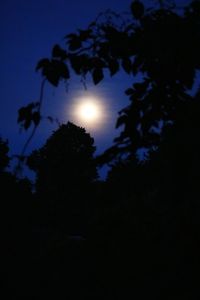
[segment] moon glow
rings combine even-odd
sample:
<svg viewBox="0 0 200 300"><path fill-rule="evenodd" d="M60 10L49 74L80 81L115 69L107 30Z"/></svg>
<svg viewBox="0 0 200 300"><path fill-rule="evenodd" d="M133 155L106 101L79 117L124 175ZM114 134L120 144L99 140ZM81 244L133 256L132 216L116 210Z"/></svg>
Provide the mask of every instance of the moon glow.
<svg viewBox="0 0 200 300"><path fill-rule="evenodd" d="M73 105L71 109L71 115L72 119L75 123L76 124L85 128L89 130L93 130L97 131L98 129L102 129L102 126L105 124L106 114L105 104L102 99L101 99L94 95L88 95L78 98L73 101Z"/></svg>
<svg viewBox="0 0 200 300"><path fill-rule="evenodd" d="M87 101L84 102L79 105L77 112L78 113L81 120L84 121L91 123L94 122L100 117L100 113L98 105L90 101L85 100Z"/></svg>

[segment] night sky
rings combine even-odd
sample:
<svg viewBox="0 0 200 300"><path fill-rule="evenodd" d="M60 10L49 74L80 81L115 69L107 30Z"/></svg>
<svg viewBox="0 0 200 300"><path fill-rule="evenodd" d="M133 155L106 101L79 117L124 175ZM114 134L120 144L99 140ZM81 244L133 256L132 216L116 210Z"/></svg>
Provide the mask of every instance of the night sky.
<svg viewBox="0 0 200 300"><path fill-rule="evenodd" d="M25 133L19 133L19 127L17 124L17 111L20 107L38 99L41 80L41 75L35 72L35 68L37 63L41 58L50 56L53 45L57 43L63 44L63 37L67 34L75 31L79 28L84 29L101 12L111 8L116 11L121 11L128 10L130 4L130 0L119 1L109 0L98 1L88 0L84 1L78 0L32 0L28 1L24 0L10 0L8 1L1 1L0 8L0 14L1 54L0 58L1 62L0 81L1 79L0 97L1 101L0 120L0 134L5 138L9 138L11 149L15 152L19 152L29 132ZM129 86L130 79L123 74L116 75L113 81L109 77L95 88L88 77L88 93L98 96L105 103L106 115L102 129L96 130L90 129L90 133L95 139L98 151L99 152L103 151L107 146L111 145L113 138L117 133L114 129L117 113L128 101L124 94L124 89ZM70 108L76 98L84 93L84 88L80 82L80 78L70 78L68 92L63 84L58 89L48 85L45 91L43 114L58 118L60 122L67 122L70 118ZM44 120L41 125L29 149L36 147L44 142L46 138L56 126L51 124Z"/></svg>
<svg viewBox="0 0 200 300"><path fill-rule="evenodd" d="M38 101L41 81L41 75L35 72L35 68L38 61L42 58L50 56L52 47L57 43L63 45L65 35L74 32L78 29L85 29L89 23L94 20L98 13L110 8L111 9L118 12L128 11L130 6L131 0L103 0L99 1L89 0L18 0L9 0L0 2L0 18L1 52L0 61L1 65L0 74L0 99L1 103L0 118L0 135L4 138L8 138L12 153L19 153L30 132L20 132L17 122L17 112L20 107L34 101ZM118 135L115 125L118 111L128 104L128 100L123 91L129 87L132 81L125 73L121 72L111 79L108 75L106 79L97 86L92 85L89 77L87 82L88 92L92 95L96 96L102 101L106 113L101 125L99 128L90 128L89 132L94 137L97 148L97 153L100 153L111 145L114 137ZM44 104L42 113L46 116L51 116L58 119L60 123L74 120L71 117L71 108L76 100L85 93L83 86L80 82L80 78L76 77L72 77L69 81L68 93L64 84L56 88L49 85L45 88ZM27 152L42 145L53 130L57 128L57 124L51 124L45 119L41 124Z"/></svg>

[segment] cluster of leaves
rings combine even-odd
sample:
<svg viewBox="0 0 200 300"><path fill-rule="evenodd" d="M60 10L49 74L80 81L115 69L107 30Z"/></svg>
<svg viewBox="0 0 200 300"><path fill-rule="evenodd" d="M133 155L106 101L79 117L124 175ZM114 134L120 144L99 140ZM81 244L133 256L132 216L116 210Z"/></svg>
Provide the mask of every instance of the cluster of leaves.
<svg viewBox="0 0 200 300"><path fill-rule="evenodd" d="M61 79L65 79L65 80L70 78L69 70L67 66L64 62L64 61L67 57L65 51L61 49L59 45L55 45L52 51L52 58L51 60L47 59L44 59L40 60L36 68L37 71L42 69L42 74L52 85L57 86L58 86L58 84Z"/></svg>
<svg viewBox="0 0 200 300"><path fill-rule="evenodd" d="M130 19L126 20L120 24L114 22L115 15L111 13L107 14L103 22L99 22L98 18L84 30L80 30L76 33L68 34L66 38L66 45L64 49L56 44L52 51L52 58L40 60L36 69L41 71L44 78L56 87L61 80L69 80L71 68L76 74L84 78L89 74L96 85L104 79L104 74L108 70L112 76L121 70L125 71L128 75L133 77L134 85L125 92L130 99L130 105L121 111L116 126L124 126L122 133L116 140L111 152L135 154L140 147L152 149L159 145L161 136L158 132L160 121L163 121L163 129L175 121L177 112L183 103L192 100L187 91L193 87L196 71L200 69L200 59L199 55L200 49L200 2L195 0L182 9L181 14L175 7L164 6L165 1L160 1L160 6L156 8L146 9L142 2L138 0L133 0L130 9ZM21 110L19 120L26 129L32 120L36 124L40 120L37 114L34 121L32 112L33 104ZM142 82L135 83L137 75L143 78Z"/></svg>
<svg viewBox="0 0 200 300"><path fill-rule="evenodd" d="M39 109L39 102L33 102L24 107L20 108L18 112L18 123L20 123L22 128L23 128L26 130L33 124L34 126L38 126L39 122L40 124L41 117Z"/></svg>

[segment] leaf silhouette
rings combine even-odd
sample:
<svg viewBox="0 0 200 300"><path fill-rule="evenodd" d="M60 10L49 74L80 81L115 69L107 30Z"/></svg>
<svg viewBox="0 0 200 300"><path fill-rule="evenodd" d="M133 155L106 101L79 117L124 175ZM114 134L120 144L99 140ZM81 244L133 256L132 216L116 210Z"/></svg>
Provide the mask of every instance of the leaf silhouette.
<svg viewBox="0 0 200 300"><path fill-rule="evenodd" d="M101 68L98 68L94 69L94 70L92 74L94 84L97 85L104 77L103 72Z"/></svg>
<svg viewBox="0 0 200 300"><path fill-rule="evenodd" d="M117 60L113 59L109 60L109 65L110 75L112 76L118 72L119 70L119 64Z"/></svg>
<svg viewBox="0 0 200 300"><path fill-rule="evenodd" d="M39 69L44 69L48 67L50 63L50 60L45 58L46 59L41 59L38 63L36 67L36 71L41 70Z"/></svg>
<svg viewBox="0 0 200 300"><path fill-rule="evenodd" d="M26 131L31 125L33 121L35 125L38 125L40 121L40 117L38 112L33 110L37 109L38 105L38 102L34 102L32 103L31 103L25 107L20 108L18 111L18 119L17 121L19 124L20 122L22 126Z"/></svg>
<svg viewBox="0 0 200 300"><path fill-rule="evenodd" d="M125 57L122 61L122 66L126 73L127 72L129 75L131 72L132 68L132 64L131 59L127 57L126 59Z"/></svg>
<svg viewBox="0 0 200 300"><path fill-rule="evenodd" d="M60 58L62 60L66 59L67 55L66 56L66 51L62 49L59 45L56 44L53 48L52 51L52 57L56 58Z"/></svg>
<svg viewBox="0 0 200 300"><path fill-rule="evenodd" d="M135 18L136 19L140 19L144 14L144 6L139 0L135 0L131 5L131 11L133 15Z"/></svg>

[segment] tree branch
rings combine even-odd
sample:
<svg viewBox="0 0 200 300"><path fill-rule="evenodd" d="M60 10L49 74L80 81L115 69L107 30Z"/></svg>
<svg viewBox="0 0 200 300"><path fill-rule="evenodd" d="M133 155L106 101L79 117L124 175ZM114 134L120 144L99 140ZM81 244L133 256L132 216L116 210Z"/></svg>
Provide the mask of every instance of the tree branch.
<svg viewBox="0 0 200 300"><path fill-rule="evenodd" d="M26 151L35 134L37 129L39 125L39 123L37 124L35 124L30 135L26 141L19 156L18 157L18 163L15 170L15 175L19 174L20 171L21 173L22 167L22 163L24 162L25 154ZM46 79L45 77L42 82L41 84L39 100L38 110L37 111L39 114L40 116L43 100L44 94L44 90Z"/></svg>

